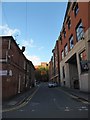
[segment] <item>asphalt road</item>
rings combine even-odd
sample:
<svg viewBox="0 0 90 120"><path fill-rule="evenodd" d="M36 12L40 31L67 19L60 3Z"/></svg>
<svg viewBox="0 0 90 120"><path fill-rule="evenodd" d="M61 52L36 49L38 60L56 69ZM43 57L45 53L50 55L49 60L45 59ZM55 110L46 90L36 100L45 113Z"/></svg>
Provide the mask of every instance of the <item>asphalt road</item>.
<svg viewBox="0 0 90 120"><path fill-rule="evenodd" d="M81 102L76 99L74 99L65 92L59 88L58 87L56 88L48 88L48 87L47 83L41 83L37 90L36 90L32 96L28 98L28 100L24 102L21 106L16 108L17 109L13 109L7 112L3 112L2 116L4 117L2 118L88 118L88 105L83 103L84 102Z"/></svg>

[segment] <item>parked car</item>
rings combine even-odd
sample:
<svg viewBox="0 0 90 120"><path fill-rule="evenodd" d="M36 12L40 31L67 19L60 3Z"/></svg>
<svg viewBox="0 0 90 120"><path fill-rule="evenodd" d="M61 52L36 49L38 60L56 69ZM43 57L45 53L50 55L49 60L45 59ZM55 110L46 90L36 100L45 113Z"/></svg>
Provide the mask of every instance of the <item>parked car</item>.
<svg viewBox="0 0 90 120"><path fill-rule="evenodd" d="M58 86L57 83L48 83L48 87L50 88L53 87L57 87Z"/></svg>

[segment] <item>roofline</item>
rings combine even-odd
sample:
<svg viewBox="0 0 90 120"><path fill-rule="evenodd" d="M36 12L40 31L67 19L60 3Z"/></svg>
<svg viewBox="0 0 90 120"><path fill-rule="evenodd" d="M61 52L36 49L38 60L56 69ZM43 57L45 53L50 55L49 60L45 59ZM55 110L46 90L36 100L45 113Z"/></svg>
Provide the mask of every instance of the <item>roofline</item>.
<svg viewBox="0 0 90 120"><path fill-rule="evenodd" d="M7 35L0 35L0 38L13 38L14 40L13 36Z"/></svg>

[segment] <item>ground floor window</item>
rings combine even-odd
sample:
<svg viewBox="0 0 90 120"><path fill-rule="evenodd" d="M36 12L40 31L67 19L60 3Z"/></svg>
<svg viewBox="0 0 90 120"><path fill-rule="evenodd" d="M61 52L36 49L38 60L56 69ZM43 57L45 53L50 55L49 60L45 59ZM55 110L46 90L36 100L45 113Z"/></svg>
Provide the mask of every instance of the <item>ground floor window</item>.
<svg viewBox="0 0 90 120"><path fill-rule="evenodd" d="M79 55L80 59L81 73L86 72L89 70L87 59L86 50L82 51Z"/></svg>

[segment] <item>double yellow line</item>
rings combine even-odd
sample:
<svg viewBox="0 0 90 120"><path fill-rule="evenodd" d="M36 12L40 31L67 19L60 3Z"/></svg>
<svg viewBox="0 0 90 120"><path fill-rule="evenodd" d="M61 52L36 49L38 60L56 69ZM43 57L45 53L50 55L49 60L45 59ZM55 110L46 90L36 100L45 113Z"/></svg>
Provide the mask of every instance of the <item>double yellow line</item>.
<svg viewBox="0 0 90 120"><path fill-rule="evenodd" d="M15 107L2 110L2 112L7 112L19 109L23 107L28 104L33 97L36 93L38 91L39 87L27 98L26 99L24 102L19 105Z"/></svg>
<svg viewBox="0 0 90 120"><path fill-rule="evenodd" d="M72 98L76 99L81 102L85 104L86 104L90 105L90 102L83 100L78 98L78 96L73 95L67 92L66 92L63 90L59 88L55 88L60 91L61 91Z"/></svg>

